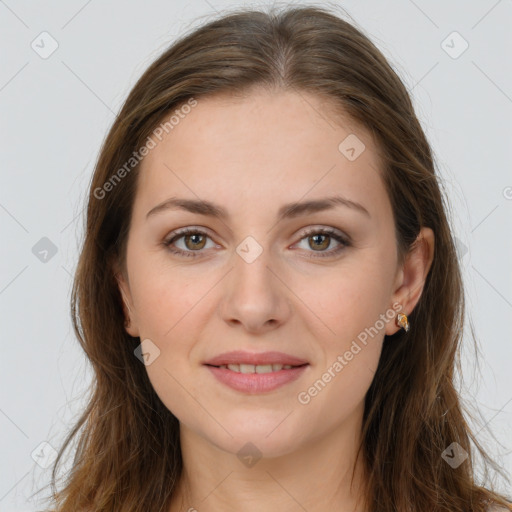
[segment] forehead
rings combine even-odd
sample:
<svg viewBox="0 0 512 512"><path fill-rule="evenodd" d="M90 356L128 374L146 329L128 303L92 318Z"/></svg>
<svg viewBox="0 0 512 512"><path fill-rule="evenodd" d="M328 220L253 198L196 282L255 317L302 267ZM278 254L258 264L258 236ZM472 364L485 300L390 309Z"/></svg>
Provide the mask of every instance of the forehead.
<svg viewBox="0 0 512 512"><path fill-rule="evenodd" d="M282 203L297 201L303 197L313 199L337 193L363 204L377 214L379 208L386 208L387 198L381 176L382 170L377 146L370 133L349 117L335 114L332 103L321 97L301 92L275 92L257 91L243 96L226 94L197 99L197 104L175 116L175 122L159 140L154 137L156 145L142 161L134 214L144 214L158 203L172 196L207 199L223 205L235 214L275 202L277 210Z"/></svg>

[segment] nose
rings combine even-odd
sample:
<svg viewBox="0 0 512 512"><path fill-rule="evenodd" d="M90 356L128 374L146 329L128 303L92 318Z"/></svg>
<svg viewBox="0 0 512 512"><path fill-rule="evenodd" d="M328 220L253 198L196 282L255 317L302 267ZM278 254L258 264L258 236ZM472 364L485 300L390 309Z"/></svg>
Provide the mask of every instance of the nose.
<svg viewBox="0 0 512 512"><path fill-rule="evenodd" d="M246 259L238 253L233 254L233 268L225 278L220 313L224 321L234 327L239 326L254 334L261 333L274 329L284 324L290 317L292 310L289 290L284 283L283 276L279 275L278 265L271 261L268 250L264 250L254 260Z"/></svg>

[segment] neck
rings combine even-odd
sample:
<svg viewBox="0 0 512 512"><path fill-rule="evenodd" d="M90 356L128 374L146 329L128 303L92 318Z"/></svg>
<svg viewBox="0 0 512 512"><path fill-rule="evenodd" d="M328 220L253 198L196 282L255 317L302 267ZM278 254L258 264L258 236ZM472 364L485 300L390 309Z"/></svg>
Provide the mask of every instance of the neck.
<svg viewBox="0 0 512 512"><path fill-rule="evenodd" d="M180 426L183 472L173 498L170 512L211 512L221 510L225 512L237 511L252 512L268 511L295 512L302 509L311 512L335 509L340 512L366 512L363 504L364 488L364 464L362 455L356 460L356 454L360 439L360 432L362 413L352 425L344 424L328 434L304 444L296 451L274 458L262 458L250 467L246 467L238 458L236 453L226 452L184 426ZM348 421L354 422L354 417Z"/></svg>

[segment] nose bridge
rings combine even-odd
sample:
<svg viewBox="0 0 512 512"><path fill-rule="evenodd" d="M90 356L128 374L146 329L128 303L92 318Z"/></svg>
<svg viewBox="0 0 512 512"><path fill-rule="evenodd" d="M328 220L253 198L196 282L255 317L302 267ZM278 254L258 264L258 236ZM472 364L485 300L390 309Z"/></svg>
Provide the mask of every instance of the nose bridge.
<svg viewBox="0 0 512 512"><path fill-rule="evenodd" d="M282 323L289 313L288 302L286 295L286 289L276 277L270 249L259 242L252 236L247 236L236 248L236 252L233 256L233 267L228 279L228 289L223 299L222 315L225 321L237 321L243 324L250 330L255 330L268 323Z"/></svg>
<svg viewBox="0 0 512 512"><path fill-rule="evenodd" d="M255 237L250 235L241 241L236 248L236 253L233 260L234 265L232 279L237 291L242 293L246 291L251 294L265 293L266 294L272 293L275 283L272 283L273 276L269 268L272 264L271 259L271 252L269 247L264 245L264 240L260 243Z"/></svg>

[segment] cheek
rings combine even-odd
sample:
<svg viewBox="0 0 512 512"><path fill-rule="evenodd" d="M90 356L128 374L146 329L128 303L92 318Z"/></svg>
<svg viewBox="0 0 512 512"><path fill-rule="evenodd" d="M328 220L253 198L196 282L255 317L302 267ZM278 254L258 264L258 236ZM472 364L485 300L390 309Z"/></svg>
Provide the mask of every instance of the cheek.
<svg viewBox="0 0 512 512"><path fill-rule="evenodd" d="M305 299L306 303L314 305L312 309L320 319L322 326L316 339L317 343L322 345L324 357L305 390L304 401L299 403L307 402L312 419L314 410L320 415L327 413L333 418L346 415L362 401L372 381L379 362L385 331L386 322L392 321L386 315L389 298L388 277L384 271L385 264L375 256L367 254L356 261L347 261L347 266L340 266L339 270L317 281Z"/></svg>
<svg viewBox="0 0 512 512"><path fill-rule="evenodd" d="M135 299L137 320L141 339L149 339L159 348L159 355L152 364L147 366L148 374L159 396L161 390L166 389L166 394L171 397L179 390L179 383L187 380L187 365L196 341L200 339L208 318L213 314L209 304L207 294L216 281L212 282L211 277L188 273L184 273L182 269L167 268L157 265L147 265L146 268L139 267L139 273L134 276L131 289ZM176 382L170 375L175 376Z"/></svg>
<svg viewBox="0 0 512 512"><path fill-rule="evenodd" d="M190 378L190 355L196 340L200 339L204 321L204 302L200 300L207 293L207 287L187 284L184 279L178 279L178 272L160 270L156 269L153 276L148 276L138 283L137 296L140 306L137 310L141 339L150 338L160 350L159 355L146 369L151 385L165 406L178 418L188 418L192 410L198 417L202 411L197 409L197 403L191 397L200 396L201 386Z"/></svg>
<svg viewBox="0 0 512 512"><path fill-rule="evenodd" d="M309 384L309 387L303 388L297 397L298 407L304 422L308 423L308 429L315 432L324 432L341 424L358 418L356 411L364 408L364 398L372 382L379 359L380 349L380 342L364 348L349 361L341 354L343 363L335 357Z"/></svg>
<svg viewBox="0 0 512 512"><path fill-rule="evenodd" d="M142 336L160 341L165 344L169 340L176 339L176 333L183 329L185 324L189 329L200 323L191 321L193 316L197 321L197 316L201 308L202 300L208 291L207 282L197 275L184 276L179 269L167 268L159 266L152 266L139 273L133 282L132 290L136 302L137 320Z"/></svg>
<svg viewBox="0 0 512 512"><path fill-rule="evenodd" d="M310 281L304 281L297 293L310 308L318 319L319 330L318 334L330 343L334 341L338 348L349 342L367 329L376 329L382 332L384 326L379 320L389 306L389 287L387 277L380 270L384 267L360 260L357 264L348 265L314 280L314 287Z"/></svg>

